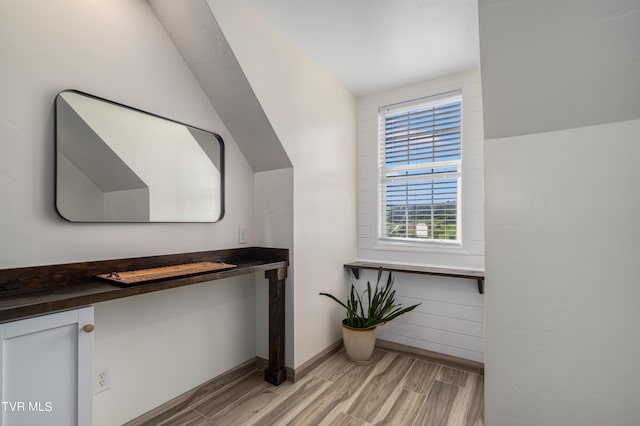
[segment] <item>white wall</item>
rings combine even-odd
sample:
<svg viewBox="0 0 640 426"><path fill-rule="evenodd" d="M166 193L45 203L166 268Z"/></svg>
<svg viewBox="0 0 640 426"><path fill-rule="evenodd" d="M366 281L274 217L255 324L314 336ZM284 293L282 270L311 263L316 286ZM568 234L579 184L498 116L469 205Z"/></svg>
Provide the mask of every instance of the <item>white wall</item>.
<svg viewBox="0 0 640 426"><path fill-rule="evenodd" d="M429 276L414 274L394 273L394 287L396 291L396 301L405 307L415 304L421 304L413 311L408 313L377 329L377 338L405 345L479 362L484 362L484 297L477 291L477 282L474 280ZM365 291L367 282L374 286L377 278L377 271L360 269L358 281L353 276L351 280L360 292ZM383 285L386 281L387 271L383 275Z"/></svg>
<svg viewBox="0 0 640 426"><path fill-rule="evenodd" d="M640 156L640 108L638 98L640 67L637 46L640 35L640 3L621 0L602 2L577 2L566 0L535 2L503 2L480 0L480 40L483 81L484 112L488 126L485 147L486 233L486 424L498 426L581 425L638 425L640 343L638 335L640 289L639 285L640 195L638 189L637 160ZM549 112L537 114L541 106ZM508 120L514 114L519 120Z"/></svg>
<svg viewBox="0 0 640 426"><path fill-rule="evenodd" d="M95 305L95 343L94 368L110 366L111 389L94 396L94 425L119 425L219 375L225 371L255 357L255 321L256 304L254 282L250 277L239 277L197 285L193 287L180 288L101 303Z"/></svg>
<svg viewBox="0 0 640 426"><path fill-rule="evenodd" d="M358 185L358 258L371 261L477 269L484 268L483 169L483 145L482 102L479 70L476 69L358 98L358 144L357 159ZM416 244L398 243L378 240L379 219L378 192L378 107L462 89L463 107L462 193L462 245L457 247L443 247L437 244ZM484 329L483 296L477 292L477 281L423 275L395 274L395 285L401 302L405 305L421 303L420 307L379 330L378 337L390 341L476 361L483 361L483 343ZM376 271L361 271L361 280L353 280L356 286L365 286L367 280L375 283Z"/></svg>
<svg viewBox="0 0 640 426"><path fill-rule="evenodd" d="M341 338L339 319L343 314L331 302L320 299L319 292L346 293L346 272L342 266L356 257L355 188L355 101L352 95L333 78L251 11L245 1L211 0L209 4L226 38L293 165L293 215L294 249L293 278L294 294L293 315L288 318L294 325L294 358L286 360L288 366L296 367Z"/></svg>
<svg viewBox="0 0 640 426"><path fill-rule="evenodd" d="M237 228L244 225L252 236L254 174L146 2L122 0L91 2L72 0L45 2L33 0L0 1L0 74L4 83L0 107L0 190L3 199L0 214L0 268L195 251L237 246ZM56 214L54 206L54 98L57 93L70 87L220 133L226 142L226 216L221 222L213 224L76 224L66 222ZM112 389L95 396L95 425L119 424L248 359L255 356L255 302L253 277L245 277L96 304L95 365L111 365Z"/></svg>
<svg viewBox="0 0 640 426"><path fill-rule="evenodd" d="M292 168L255 173L254 222L254 239L264 246L289 249L290 265L287 278L285 282L285 317L292 320L294 313L293 307L294 293L293 281L294 257L294 233L293 228L294 218L293 185L294 173ZM256 275L256 347L257 355L268 360L268 285L265 285L264 275ZM285 336L289 336L285 341L285 359L287 365L292 365L294 354L293 337L295 321L285 321Z"/></svg>
<svg viewBox="0 0 640 426"><path fill-rule="evenodd" d="M486 136L493 138L550 131L634 119L640 109L640 62L637 43L640 38L638 19L640 4L637 0L576 1L562 0L513 1L495 0L479 0L483 85L486 108L492 111L484 120Z"/></svg>
<svg viewBox="0 0 640 426"><path fill-rule="evenodd" d="M493 425L634 425L638 423L640 346L637 328L640 318L636 303L640 297L638 256L640 197L635 169L639 154L640 120L546 133L489 140L486 147L487 273L486 422ZM616 171L602 171L610 166Z"/></svg>

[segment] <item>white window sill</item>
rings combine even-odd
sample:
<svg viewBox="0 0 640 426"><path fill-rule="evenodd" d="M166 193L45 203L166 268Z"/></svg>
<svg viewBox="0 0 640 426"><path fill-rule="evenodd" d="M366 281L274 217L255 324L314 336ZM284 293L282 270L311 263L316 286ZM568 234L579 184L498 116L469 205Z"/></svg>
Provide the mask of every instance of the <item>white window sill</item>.
<svg viewBox="0 0 640 426"><path fill-rule="evenodd" d="M462 243L458 242L437 242L433 241L427 242L399 241L384 239L378 239L371 249L373 250L411 252L418 253L442 253L464 255L470 254L468 250L465 249Z"/></svg>

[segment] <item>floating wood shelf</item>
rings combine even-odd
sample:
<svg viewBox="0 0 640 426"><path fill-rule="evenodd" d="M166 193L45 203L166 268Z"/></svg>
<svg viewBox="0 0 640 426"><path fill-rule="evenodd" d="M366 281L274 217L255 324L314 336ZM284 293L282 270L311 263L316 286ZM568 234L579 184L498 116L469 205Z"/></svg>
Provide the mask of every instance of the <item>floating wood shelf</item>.
<svg viewBox="0 0 640 426"><path fill-rule="evenodd" d="M381 268L386 271L440 276L472 279L477 281L479 294L484 294L484 271L475 270L443 268L411 265L383 263L359 261L356 261L343 265L350 268L355 278L359 280L359 269L368 269L377 270Z"/></svg>

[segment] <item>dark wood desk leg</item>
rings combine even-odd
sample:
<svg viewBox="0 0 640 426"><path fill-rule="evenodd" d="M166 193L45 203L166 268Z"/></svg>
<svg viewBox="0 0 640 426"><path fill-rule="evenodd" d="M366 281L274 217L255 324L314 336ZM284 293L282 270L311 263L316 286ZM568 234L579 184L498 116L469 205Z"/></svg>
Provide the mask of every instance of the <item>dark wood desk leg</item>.
<svg viewBox="0 0 640 426"><path fill-rule="evenodd" d="M278 268L280 269L269 270L265 272L265 276L269 281L269 361L268 366L265 370L265 380L271 384L278 385L286 380L286 371L284 362L285 352L285 280L287 276L287 268Z"/></svg>

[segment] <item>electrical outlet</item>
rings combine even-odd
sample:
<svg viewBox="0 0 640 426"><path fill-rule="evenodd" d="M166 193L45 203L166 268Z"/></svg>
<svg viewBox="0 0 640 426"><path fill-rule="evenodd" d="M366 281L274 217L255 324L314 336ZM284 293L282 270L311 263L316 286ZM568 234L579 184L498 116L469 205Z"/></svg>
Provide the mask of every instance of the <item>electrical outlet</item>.
<svg viewBox="0 0 640 426"><path fill-rule="evenodd" d="M107 366L102 366L104 367L94 369L94 395L110 389L110 378L111 380L110 372L110 368Z"/></svg>
<svg viewBox="0 0 640 426"><path fill-rule="evenodd" d="M242 227L238 228L238 243L241 244L246 244L247 242L247 228L245 227Z"/></svg>

